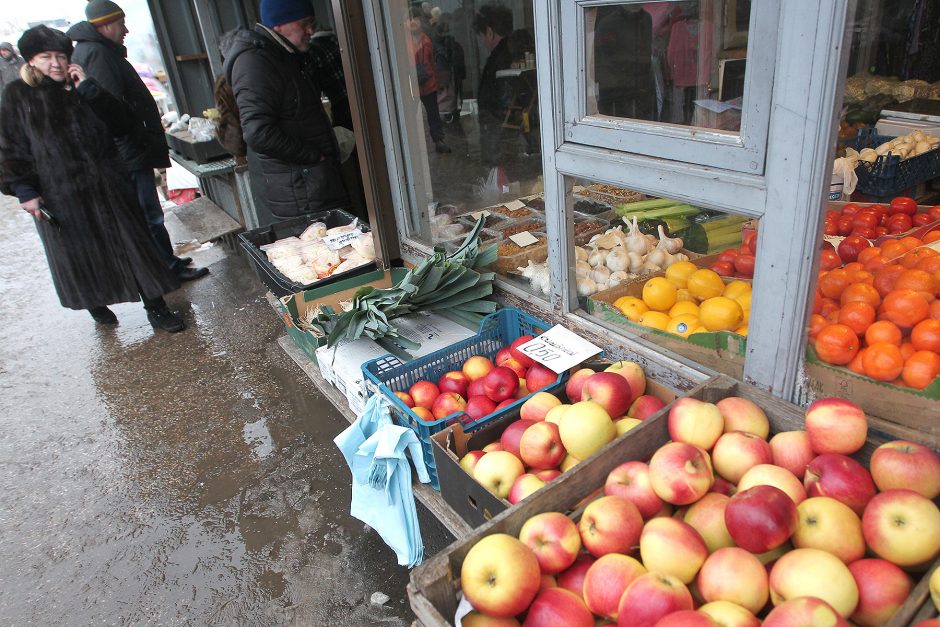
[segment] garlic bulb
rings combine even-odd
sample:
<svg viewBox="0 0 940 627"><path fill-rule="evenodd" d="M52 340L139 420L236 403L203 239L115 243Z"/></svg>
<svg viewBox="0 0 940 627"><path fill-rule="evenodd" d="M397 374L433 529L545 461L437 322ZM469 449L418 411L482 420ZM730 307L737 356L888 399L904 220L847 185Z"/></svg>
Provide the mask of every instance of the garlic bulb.
<svg viewBox="0 0 940 627"><path fill-rule="evenodd" d="M640 232L636 217L634 217L629 235L626 237L625 246L628 252L636 253L640 255L645 255L648 251L650 247L646 237Z"/></svg>
<svg viewBox="0 0 940 627"><path fill-rule="evenodd" d="M668 254L663 248L655 248L646 255L645 262L659 267L663 266L666 260L666 255Z"/></svg>
<svg viewBox="0 0 940 627"><path fill-rule="evenodd" d="M689 257L683 253L679 253L674 256L674 260L677 262L684 261L689 261Z"/></svg>
<svg viewBox="0 0 940 627"><path fill-rule="evenodd" d="M516 267L517 271L525 278L531 279L536 275L539 269L539 264L534 263L532 260L528 260L527 266L523 267Z"/></svg>
<svg viewBox="0 0 940 627"><path fill-rule="evenodd" d="M605 284L608 280L610 275L610 271L607 266L603 265L599 265L593 269L589 276L592 280L599 284Z"/></svg>
<svg viewBox="0 0 940 627"><path fill-rule="evenodd" d="M546 267L546 271L538 277L536 281L537 285L533 285L544 295L549 295L551 292L551 283L550 276Z"/></svg>
<svg viewBox="0 0 940 627"><path fill-rule="evenodd" d="M662 224L658 225L659 241L657 248L664 249L668 252L673 254L678 253L681 249L683 242L680 238L670 238L666 237Z"/></svg>
<svg viewBox="0 0 940 627"><path fill-rule="evenodd" d="M596 267L603 264L605 261L606 256L605 252L598 250L594 250L589 256L588 262L592 267Z"/></svg>
<svg viewBox="0 0 940 627"><path fill-rule="evenodd" d="M598 289L597 284L589 278L585 277L579 277L577 280L577 289L579 296L586 297L595 293Z"/></svg>
<svg viewBox="0 0 940 627"><path fill-rule="evenodd" d="M654 264L646 260L641 267L639 274L643 274L652 273L658 272L662 270L661 266Z"/></svg>
<svg viewBox="0 0 940 627"><path fill-rule="evenodd" d="M579 276L587 276L591 273L592 269L591 265L585 261L578 261L576 264L576 274Z"/></svg>
<svg viewBox="0 0 940 627"><path fill-rule="evenodd" d="M619 238L614 234L612 230L608 230L606 233L597 235L591 238L591 243L595 246L602 249L611 249L620 244Z"/></svg>
<svg viewBox="0 0 940 627"><path fill-rule="evenodd" d="M587 248L575 246L575 255L576 261L581 262L588 262L589 254Z"/></svg>
<svg viewBox="0 0 940 627"><path fill-rule="evenodd" d="M669 268L672 265L677 262L676 255L674 255L667 253L666 260L662 266L664 270Z"/></svg>
<svg viewBox="0 0 940 627"><path fill-rule="evenodd" d="M623 271L627 270L631 262L630 257L623 247L618 246L608 253L605 259L605 263L608 269L613 272Z"/></svg>
<svg viewBox="0 0 940 627"><path fill-rule="evenodd" d="M629 252L628 254L629 264L628 268L629 272L636 273L640 272L644 262L644 258L643 255L636 252Z"/></svg>
<svg viewBox="0 0 940 627"><path fill-rule="evenodd" d="M609 288L615 287L621 283L627 281L629 277L628 273L621 271L617 271L611 273L608 279L607 286Z"/></svg>
<svg viewBox="0 0 940 627"><path fill-rule="evenodd" d="M648 245L650 249L654 248L658 243L658 239L654 236L649 234L645 234L644 236L647 241Z"/></svg>

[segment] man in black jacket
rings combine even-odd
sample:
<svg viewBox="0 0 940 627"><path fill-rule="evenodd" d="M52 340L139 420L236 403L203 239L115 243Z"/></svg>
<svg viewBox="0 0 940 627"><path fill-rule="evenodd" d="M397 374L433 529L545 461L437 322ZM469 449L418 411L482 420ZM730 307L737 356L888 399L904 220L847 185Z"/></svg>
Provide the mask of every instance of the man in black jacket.
<svg viewBox="0 0 940 627"><path fill-rule="evenodd" d="M309 53L314 32L314 12L309 0L261 0L262 23L251 30L242 30L236 36L223 65L224 74L235 93L254 183L259 184L260 194L272 216L267 222L292 218L306 213L349 207L338 158L339 153L331 122L322 105L320 96L326 77L322 76Z"/></svg>
<svg viewBox="0 0 940 627"><path fill-rule="evenodd" d="M192 280L208 274L208 269L187 267L192 258L179 258L175 256L172 244L164 223L164 214L157 195L154 168L170 167L167 145L157 106L151 94L126 57L127 51L123 44L127 31L123 9L110 0L90 0L85 9L87 21L77 23L66 32L76 43L72 61L83 67L87 75L130 107L139 123L130 134L116 139L120 153L137 191L138 202L145 216L152 236L161 256L181 281Z"/></svg>

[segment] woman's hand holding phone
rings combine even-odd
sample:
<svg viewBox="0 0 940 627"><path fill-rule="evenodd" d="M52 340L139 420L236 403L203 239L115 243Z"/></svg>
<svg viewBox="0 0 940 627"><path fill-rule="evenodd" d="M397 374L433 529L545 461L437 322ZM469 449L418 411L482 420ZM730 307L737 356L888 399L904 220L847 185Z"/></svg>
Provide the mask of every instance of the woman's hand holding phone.
<svg viewBox="0 0 940 627"><path fill-rule="evenodd" d="M67 69L68 74L74 86L78 87L86 78L85 72L81 66L77 64L70 64Z"/></svg>

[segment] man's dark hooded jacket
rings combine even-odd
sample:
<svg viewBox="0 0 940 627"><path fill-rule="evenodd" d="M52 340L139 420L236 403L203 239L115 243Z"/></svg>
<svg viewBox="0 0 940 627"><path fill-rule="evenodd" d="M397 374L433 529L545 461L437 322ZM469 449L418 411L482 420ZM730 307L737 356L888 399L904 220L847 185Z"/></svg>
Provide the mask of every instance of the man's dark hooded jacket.
<svg viewBox="0 0 940 627"><path fill-rule="evenodd" d="M153 97L126 57L127 48L103 37L91 23L84 21L74 25L66 33L76 44L72 62L82 66L87 75L113 95L124 101L133 111L138 123L130 134L116 139L122 160L130 171L152 168L169 168L168 148L158 109Z"/></svg>
<svg viewBox="0 0 940 627"><path fill-rule="evenodd" d="M231 86L239 109L244 138L249 150L249 161L255 161L255 170L261 178L261 195L275 217L288 218L311 212L348 207L348 201L338 160L338 149L330 120L323 108L320 98L321 90L310 55L301 53L282 37L260 25L253 30L241 30L233 37L231 47L224 51L224 76Z"/></svg>

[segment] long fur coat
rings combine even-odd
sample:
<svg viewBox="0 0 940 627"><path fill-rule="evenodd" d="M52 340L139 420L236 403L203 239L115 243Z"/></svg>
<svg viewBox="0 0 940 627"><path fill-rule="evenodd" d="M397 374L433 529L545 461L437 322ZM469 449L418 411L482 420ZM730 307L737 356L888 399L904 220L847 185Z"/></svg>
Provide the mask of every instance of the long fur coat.
<svg viewBox="0 0 940 627"><path fill-rule="evenodd" d="M177 280L161 261L141 212L136 206L136 196L117 152L113 137L127 133L134 121L126 106L89 79L76 90L46 78L35 88L20 80L8 86L0 103L0 191L11 196L30 188L40 194L48 211L56 218L57 226L41 219L35 222L44 247L55 287L64 308L80 309L139 300L141 294L152 300L180 286Z"/></svg>

